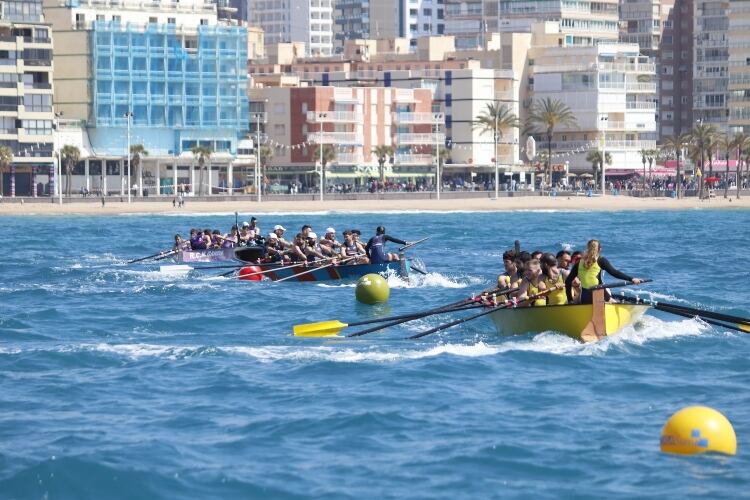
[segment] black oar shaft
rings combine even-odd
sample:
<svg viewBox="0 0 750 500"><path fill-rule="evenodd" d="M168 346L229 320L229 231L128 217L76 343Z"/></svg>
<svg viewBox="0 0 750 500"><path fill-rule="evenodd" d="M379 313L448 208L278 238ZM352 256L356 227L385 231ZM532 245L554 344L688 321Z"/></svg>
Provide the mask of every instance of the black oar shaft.
<svg viewBox="0 0 750 500"><path fill-rule="evenodd" d="M167 256L172 254L175 253L174 251L164 250L151 255L137 259L134 259L127 262L127 264L131 264L139 262L162 256Z"/></svg>
<svg viewBox="0 0 750 500"><path fill-rule="evenodd" d="M655 301L643 300L639 298L624 295L620 295L616 298L634 303L642 303L650 305L654 307L661 306L667 307L697 316L703 317L715 320L741 324L750 326L750 319L729 315L708 310L690 307L678 304Z"/></svg>
<svg viewBox="0 0 750 500"><path fill-rule="evenodd" d="M688 312L671 308L663 304L657 304L653 306L656 309L676 315L688 318L693 318L697 317L706 323L723 328L738 331L744 333L748 332L736 326L707 318L699 315L692 314Z"/></svg>
<svg viewBox="0 0 750 500"><path fill-rule="evenodd" d="M470 316L459 319L453 321L433 328L408 337L408 339L417 339L464 323L473 320L491 313L497 310L507 308L508 304L502 304L500 305Z"/></svg>

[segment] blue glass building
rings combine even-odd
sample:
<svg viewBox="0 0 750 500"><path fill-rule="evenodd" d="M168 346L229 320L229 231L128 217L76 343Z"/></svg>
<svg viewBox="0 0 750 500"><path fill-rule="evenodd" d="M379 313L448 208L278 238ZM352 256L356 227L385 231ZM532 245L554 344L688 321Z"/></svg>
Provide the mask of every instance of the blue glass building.
<svg viewBox="0 0 750 500"><path fill-rule="evenodd" d="M132 131L133 141L143 143L152 156L175 156L197 145L209 146L217 153L235 153L238 139L246 133L248 117L247 78L247 29L240 26L216 25L202 25L188 34L173 24L130 25L112 21L94 21L90 34L92 79L91 84L92 99L88 133L97 154L121 154L128 109L133 113Z"/></svg>

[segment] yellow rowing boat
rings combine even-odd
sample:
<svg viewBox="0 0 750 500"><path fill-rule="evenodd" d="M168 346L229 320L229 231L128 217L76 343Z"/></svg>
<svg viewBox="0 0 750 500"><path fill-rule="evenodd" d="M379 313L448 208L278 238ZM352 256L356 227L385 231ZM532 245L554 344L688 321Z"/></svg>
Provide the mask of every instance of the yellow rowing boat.
<svg viewBox="0 0 750 500"><path fill-rule="evenodd" d="M594 293L594 304L586 304L508 308L499 309L491 313L490 317L500 335L512 335L550 331L560 332L573 338L587 342L599 340L607 336L614 335L623 328L635 322L651 307L645 304L613 303L604 302L603 289Z"/></svg>

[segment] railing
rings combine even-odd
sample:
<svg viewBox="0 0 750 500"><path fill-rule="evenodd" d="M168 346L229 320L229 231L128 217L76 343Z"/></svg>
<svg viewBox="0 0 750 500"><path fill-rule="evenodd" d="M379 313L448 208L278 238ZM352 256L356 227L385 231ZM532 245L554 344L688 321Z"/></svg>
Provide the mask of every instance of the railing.
<svg viewBox="0 0 750 500"><path fill-rule="evenodd" d="M440 116L436 117L435 114L426 112L399 112L394 114L394 120L396 123L407 124L441 124L445 121Z"/></svg>
<svg viewBox="0 0 750 500"><path fill-rule="evenodd" d="M307 121L317 123L344 122L361 122L364 116L360 113L351 111L327 111L323 112L309 111L307 113Z"/></svg>
<svg viewBox="0 0 750 500"><path fill-rule="evenodd" d="M314 143L321 144L360 144L363 142L362 138L356 132L323 132L322 134L319 132L308 133L308 140Z"/></svg>
<svg viewBox="0 0 750 500"><path fill-rule="evenodd" d="M336 162L339 164L359 164L364 162L363 154L357 153L338 153L336 156Z"/></svg>
<svg viewBox="0 0 750 500"><path fill-rule="evenodd" d="M416 144L433 145L437 143L442 145L445 141L445 134L441 133L403 133L401 134L396 134L395 139L398 144Z"/></svg>
<svg viewBox="0 0 750 500"><path fill-rule="evenodd" d="M644 92L655 93L657 89L655 83L634 83L628 82L626 86L626 91L633 92Z"/></svg>
<svg viewBox="0 0 750 500"><path fill-rule="evenodd" d="M626 102L626 109L650 110L656 110L656 104L652 102Z"/></svg>
<svg viewBox="0 0 750 500"><path fill-rule="evenodd" d="M424 165L433 164L435 158L433 155L419 154L397 154L395 157L395 163L399 165Z"/></svg>

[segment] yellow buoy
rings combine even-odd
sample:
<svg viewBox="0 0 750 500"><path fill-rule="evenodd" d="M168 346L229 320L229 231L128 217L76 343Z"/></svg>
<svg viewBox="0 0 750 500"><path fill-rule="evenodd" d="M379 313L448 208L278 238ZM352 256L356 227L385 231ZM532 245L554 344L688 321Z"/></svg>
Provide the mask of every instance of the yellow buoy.
<svg viewBox="0 0 750 500"><path fill-rule="evenodd" d="M388 301L390 292L387 280L378 274L371 273L363 276L359 279L356 285L355 296L359 302L370 305L378 303L383 303Z"/></svg>
<svg viewBox="0 0 750 500"><path fill-rule="evenodd" d="M668 420L662 430L660 442L662 452L669 453L688 455L712 452L735 455L737 447L736 437L733 427L727 418L721 413L711 408L703 406L690 406L682 409L673 414Z"/></svg>

